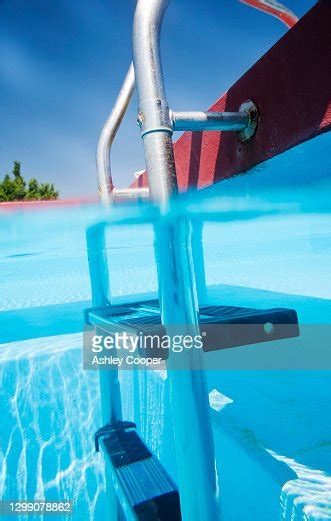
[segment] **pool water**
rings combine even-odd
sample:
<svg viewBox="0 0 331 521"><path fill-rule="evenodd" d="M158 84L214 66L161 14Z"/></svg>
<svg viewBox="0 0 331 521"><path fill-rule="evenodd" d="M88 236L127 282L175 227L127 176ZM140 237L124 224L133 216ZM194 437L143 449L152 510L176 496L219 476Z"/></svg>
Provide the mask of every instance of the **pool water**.
<svg viewBox="0 0 331 521"><path fill-rule="evenodd" d="M105 482L102 456L94 451L93 434L101 425L98 373L82 369L82 344L83 310L92 304L86 251L85 232L88 226L108 216L108 210L88 205L62 209L8 212L2 213L0 257L0 327L1 335L0 358L0 495L2 499L21 499L74 500L73 520L105 520ZM326 363L325 370L305 371L284 370L208 371L208 389L213 425L222 514L225 521L289 519L294 520L331 519L331 398L330 368ZM291 156L273 161L264 169L265 183L259 183L261 173L222 183L204 193L203 211L222 213L222 218L204 225L205 268L210 302L257 307L287 306L296 308L301 324L328 324L331 316L331 204L327 194L331 180L330 171L314 176L313 182L307 184L307 175L293 174ZM155 372L122 375L125 419L134 419L143 437L176 480L176 468L166 373ZM108 245L112 294L119 300L154 296L157 288L152 229L149 225L113 227ZM192 212L201 209L202 202L193 194L188 204ZM310 148L305 145L294 152L306 162ZM282 171L278 185L270 184L276 172ZM283 184L286 169L292 173L291 183ZM316 145L324 150L326 139ZM29 519L42 519L30 514Z"/></svg>

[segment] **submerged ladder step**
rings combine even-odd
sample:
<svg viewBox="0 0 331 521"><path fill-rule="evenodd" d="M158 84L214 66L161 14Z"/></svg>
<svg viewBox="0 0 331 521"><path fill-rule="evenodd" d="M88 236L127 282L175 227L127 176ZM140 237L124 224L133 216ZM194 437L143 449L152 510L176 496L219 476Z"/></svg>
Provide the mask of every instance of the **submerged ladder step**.
<svg viewBox="0 0 331 521"><path fill-rule="evenodd" d="M296 310L285 308L259 309L231 306L206 306L199 309L199 319L200 333L204 334L203 350L207 352L240 346L296 337L300 334ZM85 323L103 328L107 331L121 330L146 335L164 335L166 331L161 322L158 300L117 306L109 306L88 309L85 313ZM144 356L150 356L152 351L146 350ZM164 358L167 358L167 350L162 350Z"/></svg>
<svg viewBox="0 0 331 521"><path fill-rule="evenodd" d="M176 486L165 469L140 438L133 423L121 421L113 425L109 424L101 428L95 435L96 449L99 450L99 443L104 455L107 467L109 471L122 509L127 519L146 521L181 521L181 516L179 494Z"/></svg>

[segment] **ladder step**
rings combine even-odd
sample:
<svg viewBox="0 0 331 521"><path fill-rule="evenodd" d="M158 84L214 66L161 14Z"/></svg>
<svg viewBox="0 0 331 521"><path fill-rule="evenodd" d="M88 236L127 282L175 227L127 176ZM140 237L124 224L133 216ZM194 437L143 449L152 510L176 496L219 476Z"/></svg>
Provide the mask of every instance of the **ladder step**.
<svg viewBox="0 0 331 521"><path fill-rule="evenodd" d="M112 463L115 468L132 463L143 460L152 456L150 452L134 430L129 430L121 429L114 432L110 435L104 438L104 444L111 459Z"/></svg>
<svg viewBox="0 0 331 521"><path fill-rule="evenodd" d="M200 311L200 328L201 332L205 331L206 335L203 348L205 352L215 351L223 349L272 341L296 337L300 334L296 310L283 308L274 308L265 310L228 306L212 306L204 308Z"/></svg>
<svg viewBox="0 0 331 521"><path fill-rule="evenodd" d="M232 306L207 306L200 308L199 317L200 333L207 333L204 337L203 350L207 352L240 346L296 337L300 334L296 310L284 308L274 308L265 310ZM102 327L110 332L118 329L151 336L157 335L161 337L166 333L166 329L162 326L158 301L153 301L117 306L109 306L88 309L85 313L85 321L89 324ZM169 353L166 349L158 350L158 355L166 359ZM156 355L152 348L145 350L144 356Z"/></svg>
<svg viewBox="0 0 331 521"><path fill-rule="evenodd" d="M175 484L159 461L151 452L141 439L133 426L126 427L127 422L121 422L112 426L106 426L99 430L95 437L100 437L100 446L104 454L106 464L111 476L120 503L124 513L128 519L135 519L143 521L181 521L181 516L179 494Z"/></svg>

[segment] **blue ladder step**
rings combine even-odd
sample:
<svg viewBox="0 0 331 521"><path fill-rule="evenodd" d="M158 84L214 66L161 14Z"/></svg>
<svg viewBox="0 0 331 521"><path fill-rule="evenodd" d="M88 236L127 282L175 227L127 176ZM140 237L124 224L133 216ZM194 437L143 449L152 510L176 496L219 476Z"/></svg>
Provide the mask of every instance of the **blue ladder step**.
<svg viewBox="0 0 331 521"><path fill-rule="evenodd" d="M207 352L240 346L296 337L300 334L297 314L294 309L280 308L274 308L265 310L231 306L206 306L200 308L199 317L200 333L204 334L203 350ZM145 335L163 335L167 332L161 322L159 304L157 300L118 306L108 306L88 309L85 313L85 323L99 327L111 333L115 330L128 331ZM163 358L167 358L168 350L162 350ZM145 356L151 356L151 351L145 350Z"/></svg>
<svg viewBox="0 0 331 521"><path fill-rule="evenodd" d="M145 521L181 521L181 516L179 494L175 484L157 458L153 455L137 433L133 423L120 421L113 425L109 424L98 430L95 436L96 450L100 446L104 454L106 464L111 476L118 499L126 519Z"/></svg>

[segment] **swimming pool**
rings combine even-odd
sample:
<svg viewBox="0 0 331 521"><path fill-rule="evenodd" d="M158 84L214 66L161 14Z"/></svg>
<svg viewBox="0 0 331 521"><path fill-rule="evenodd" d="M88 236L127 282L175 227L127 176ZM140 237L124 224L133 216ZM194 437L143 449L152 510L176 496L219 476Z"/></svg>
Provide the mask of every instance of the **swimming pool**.
<svg viewBox="0 0 331 521"><path fill-rule="evenodd" d="M75 502L72 519L103 520L106 499L102 457L94 452L93 434L101 424L98 372L82 370L82 343L83 309L90 306L90 285L86 253L85 233L87 226L108 216L108 211L95 206L36 211L4 212L0 232L5 239L0 249L1 401L0 495L4 499L71 499ZM253 369L244 371L208 371L208 388L212 415L222 514L224 520L331 519L331 414L329 405L331 388L329 371L264 371ZM301 324L328 324L331 314L330 254L331 250L331 208L327 191L330 187L330 170L317 173L308 185L305 170L312 144L307 144L291 153L302 159L301 171L293 172L293 155L277 158L257 174L221 183L205 193L204 210L222 212L222 219L204 225L206 277L210 301L236 305L289 306L297 310ZM141 372L137 381L128 373L122 379L126 419L134 418L142 435L176 480L176 470L166 374ZM153 254L151 226L113 228L109 248L112 291L119 299L155 295L156 273ZM201 209L201 201L192 195L188 206ZM323 135L315 146L324 151L328 141ZM292 182L283 183L287 173ZM276 171L279 183L273 184Z"/></svg>

